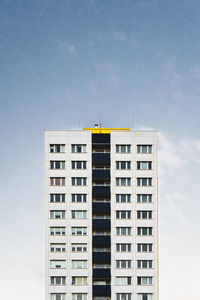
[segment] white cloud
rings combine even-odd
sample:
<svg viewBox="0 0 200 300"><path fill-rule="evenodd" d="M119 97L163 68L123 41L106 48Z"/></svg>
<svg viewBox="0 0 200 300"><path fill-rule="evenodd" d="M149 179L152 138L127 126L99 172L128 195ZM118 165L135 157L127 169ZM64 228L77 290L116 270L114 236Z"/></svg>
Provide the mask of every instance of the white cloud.
<svg viewBox="0 0 200 300"><path fill-rule="evenodd" d="M69 53L71 54L75 54L76 52L76 47L73 45L69 45L67 48Z"/></svg>

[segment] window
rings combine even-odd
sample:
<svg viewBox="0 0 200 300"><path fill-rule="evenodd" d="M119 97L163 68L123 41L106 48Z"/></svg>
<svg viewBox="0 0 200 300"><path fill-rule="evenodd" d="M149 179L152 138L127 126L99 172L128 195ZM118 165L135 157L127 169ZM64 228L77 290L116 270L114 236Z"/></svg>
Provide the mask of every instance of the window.
<svg viewBox="0 0 200 300"><path fill-rule="evenodd" d="M131 169L131 162L129 161L116 161L116 169L124 170L129 169Z"/></svg>
<svg viewBox="0 0 200 300"><path fill-rule="evenodd" d="M140 268L152 268L152 260L137 260L137 267Z"/></svg>
<svg viewBox="0 0 200 300"><path fill-rule="evenodd" d="M65 161L50 161L50 169L65 169Z"/></svg>
<svg viewBox="0 0 200 300"><path fill-rule="evenodd" d="M137 251L140 252L152 252L152 244L150 244L142 243L144 244L140 243L138 244L137 245Z"/></svg>
<svg viewBox="0 0 200 300"><path fill-rule="evenodd" d="M125 202L123 203L127 202L131 202L131 194L116 194L116 201L117 203L121 202Z"/></svg>
<svg viewBox="0 0 200 300"><path fill-rule="evenodd" d="M73 161L71 162L72 166L72 169L86 169L86 166L87 162L85 161Z"/></svg>
<svg viewBox="0 0 200 300"><path fill-rule="evenodd" d="M87 260L72 260L72 268L77 269L87 268Z"/></svg>
<svg viewBox="0 0 200 300"><path fill-rule="evenodd" d="M51 275L50 280L51 285L65 285L66 283L66 277L56 276L52 276Z"/></svg>
<svg viewBox="0 0 200 300"><path fill-rule="evenodd" d="M116 145L116 153L131 153L131 145Z"/></svg>
<svg viewBox="0 0 200 300"><path fill-rule="evenodd" d="M152 153L152 145L137 145L137 153L144 153L142 154Z"/></svg>
<svg viewBox="0 0 200 300"><path fill-rule="evenodd" d="M79 277L72 277L72 285L77 285L82 286L83 285L87 285L87 277L83 277L77 276Z"/></svg>
<svg viewBox="0 0 200 300"><path fill-rule="evenodd" d="M140 285L152 285L152 277L137 277L137 284Z"/></svg>
<svg viewBox="0 0 200 300"><path fill-rule="evenodd" d="M64 243L52 243L51 242L50 247L51 252L65 252L66 250L66 244Z"/></svg>
<svg viewBox="0 0 200 300"><path fill-rule="evenodd" d="M152 227L137 227L137 235L149 236L152 235Z"/></svg>
<svg viewBox="0 0 200 300"><path fill-rule="evenodd" d="M153 300L153 294L142 293L138 293L140 294L137 294L137 300Z"/></svg>
<svg viewBox="0 0 200 300"><path fill-rule="evenodd" d="M121 244L117 243L116 246L116 251L119 252L131 252L131 244L129 243L127 244L123 243Z"/></svg>
<svg viewBox="0 0 200 300"><path fill-rule="evenodd" d="M131 268L131 260L116 260L116 268Z"/></svg>
<svg viewBox="0 0 200 300"><path fill-rule="evenodd" d="M87 202L87 194L72 194L71 197L71 201L74 202Z"/></svg>
<svg viewBox="0 0 200 300"><path fill-rule="evenodd" d="M85 243L77 244L73 243L72 246L72 252L86 252L87 250L87 244Z"/></svg>
<svg viewBox="0 0 200 300"><path fill-rule="evenodd" d="M116 185L119 186L130 186L131 184L131 178L116 178Z"/></svg>
<svg viewBox="0 0 200 300"><path fill-rule="evenodd" d="M66 268L66 261L64 260L51 260L50 263L50 268L53 269L62 268Z"/></svg>
<svg viewBox="0 0 200 300"><path fill-rule="evenodd" d="M65 194L50 194L50 202L65 202Z"/></svg>
<svg viewBox="0 0 200 300"><path fill-rule="evenodd" d="M72 227L72 235L87 235L87 227Z"/></svg>
<svg viewBox="0 0 200 300"><path fill-rule="evenodd" d="M73 293L72 296L72 300L87 300L87 294L85 293Z"/></svg>
<svg viewBox="0 0 200 300"><path fill-rule="evenodd" d="M152 219L152 211L148 211L144 210L146 211L137 211L137 218L140 219Z"/></svg>
<svg viewBox="0 0 200 300"><path fill-rule="evenodd" d="M84 144L72 144L71 147L72 153L85 153L86 151L86 145Z"/></svg>
<svg viewBox="0 0 200 300"><path fill-rule="evenodd" d="M64 293L51 293L51 300L66 300L66 294Z"/></svg>
<svg viewBox="0 0 200 300"><path fill-rule="evenodd" d="M137 164L137 170L151 170L152 168L152 162L150 161L138 161Z"/></svg>
<svg viewBox="0 0 200 300"><path fill-rule="evenodd" d="M116 218L119 219L131 219L131 211L116 211Z"/></svg>
<svg viewBox="0 0 200 300"><path fill-rule="evenodd" d="M65 227L50 227L50 234L53 235L65 235Z"/></svg>
<svg viewBox="0 0 200 300"><path fill-rule="evenodd" d="M116 279L116 285L131 285L131 277L124 277L126 276L121 277L117 276Z"/></svg>
<svg viewBox="0 0 200 300"><path fill-rule="evenodd" d="M81 211L83 210L72 210L71 213L71 217L74 219L86 219L87 217L87 211L85 210Z"/></svg>
<svg viewBox="0 0 200 300"><path fill-rule="evenodd" d="M50 185L53 186L65 186L65 177L50 177Z"/></svg>
<svg viewBox="0 0 200 300"><path fill-rule="evenodd" d="M152 178L145 178L141 177L143 178L137 178L137 186L152 186Z"/></svg>
<svg viewBox="0 0 200 300"><path fill-rule="evenodd" d="M65 210L51 210L50 213L50 218L53 219L65 219Z"/></svg>
<svg viewBox="0 0 200 300"><path fill-rule="evenodd" d="M131 300L131 293L117 293L116 296L117 294L116 300Z"/></svg>
<svg viewBox="0 0 200 300"><path fill-rule="evenodd" d="M152 201L152 194L137 194L137 202L140 203L151 203Z"/></svg>
<svg viewBox="0 0 200 300"><path fill-rule="evenodd" d="M85 186L87 183L87 178L85 177L72 177L72 185L75 186Z"/></svg>
<svg viewBox="0 0 200 300"><path fill-rule="evenodd" d="M131 235L131 227L116 227L116 235Z"/></svg>
<svg viewBox="0 0 200 300"><path fill-rule="evenodd" d="M57 153L61 152L62 153L66 152L65 151L65 144L50 144L50 152Z"/></svg>

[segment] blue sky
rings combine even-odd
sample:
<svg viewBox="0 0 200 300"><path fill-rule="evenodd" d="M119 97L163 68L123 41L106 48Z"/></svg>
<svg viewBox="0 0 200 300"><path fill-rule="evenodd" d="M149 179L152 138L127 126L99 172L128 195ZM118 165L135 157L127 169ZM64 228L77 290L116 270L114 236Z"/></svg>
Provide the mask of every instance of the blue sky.
<svg viewBox="0 0 200 300"><path fill-rule="evenodd" d="M200 140L199 136L200 94L200 2L196 0L169 0L165 1L151 0L87 0L83 1L75 0L39 0L0 0L0 88L1 116L0 121L1 143L0 154L2 159L1 166L2 175L1 186L2 193L0 219L2 246L0 250L0 263L5 272L0 277L3 288L2 293L6 298L8 286L12 283L11 299L43 299L44 215L43 186L43 133L45 129L67 129L91 126L95 123L100 123L105 127L133 127L133 113L135 129L152 128L160 132L160 215L161 237L161 300L199 300L200 294L197 286L200 244L198 237L200 232L199 223L199 199Z"/></svg>

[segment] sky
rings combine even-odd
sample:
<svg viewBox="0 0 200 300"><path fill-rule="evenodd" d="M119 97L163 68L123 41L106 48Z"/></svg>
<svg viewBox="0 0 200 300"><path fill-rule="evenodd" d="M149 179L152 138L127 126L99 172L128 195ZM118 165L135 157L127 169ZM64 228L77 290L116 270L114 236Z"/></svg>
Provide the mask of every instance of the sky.
<svg viewBox="0 0 200 300"><path fill-rule="evenodd" d="M1 191L0 230L1 241L0 254L0 281L2 299L7 298L9 289L9 299L22 300L44 300L44 142L43 138L45 129L78 129L91 126L96 123L101 123L103 127L129 127L133 129L151 129L159 131L159 173L160 223L160 300L200 300L199 282L200 250L200 226L199 222L200 196L199 174L200 170L200 145L199 126L200 104L200 1L195 0L29 0L0 0L0 90L1 178L0 187Z"/></svg>

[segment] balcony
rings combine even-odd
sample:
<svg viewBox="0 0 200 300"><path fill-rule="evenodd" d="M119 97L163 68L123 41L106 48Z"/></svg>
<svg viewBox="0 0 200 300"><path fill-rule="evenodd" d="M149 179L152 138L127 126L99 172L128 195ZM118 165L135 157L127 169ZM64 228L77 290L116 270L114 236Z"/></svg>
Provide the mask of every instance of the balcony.
<svg viewBox="0 0 200 300"><path fill-rule="evenodd" d="M110 197L110 186L94 186L93 185L92 190L93 197Z"/></svg>
<svg viewBox="0 0 200 300"><path fill-rule="evenodd" d="M111 286L109 285L93 285L93 297L98 296L109 296L107 297L111 296Z"/></svg>
<svg viewBox="0 0 200 300"><path fill-rule="evenodd" d="M92 205L92 209L93 213L97 213L101 214L99 213L106 214L110 214L110 203L106 203L102 202L102 203L93 202Z"/></svg>
<svg viewBox="0 0 200 300"><path fill-rule="evenodd" d="M102 264L100 263L110 264L111 262L111 253L109 252L93 252L92 256L93 258L93 263ZM103 270L105 270L104 268ZM106 270L108 270L107 268Z"/></svg>
<svg viewBox="0 0 200 300"><path fill-rule="evenodd" d="M111 224L110 219L93 219L92 222L92 229L95 231L110 231L111 227Z"/></svg>
<svg viewBox="0 0 200 300"><path fill-rule="evenodd" d="M92 134L92 143L97 143L101 144L101 143L105 144L110 143L110 134Z"/></svg>
<svg viewBox="0 0 200 300"><path fill-rule="evenodd" d="M110 153L92 153L92 163L95 164L106 164L110 162Z"/></svg>
<svg viewBox="0 0 200 300"><path fill-rule="evenodd" d="M106 236L107 235L103 236L93 236L92 239L93 247L102 247L107 248L105 247L110 247L111 241L111 240L110 236Z"/></svg>
<svg viewBox="0 0 200 300"><path fill-rule="evenodd" d="M104 179L106 180L110 179L110 170L98 169L94 170L92 170L92 176L93 180L98 179L96 180L100 179Z"/></svg>

